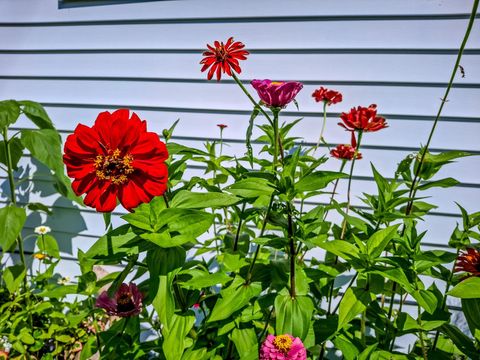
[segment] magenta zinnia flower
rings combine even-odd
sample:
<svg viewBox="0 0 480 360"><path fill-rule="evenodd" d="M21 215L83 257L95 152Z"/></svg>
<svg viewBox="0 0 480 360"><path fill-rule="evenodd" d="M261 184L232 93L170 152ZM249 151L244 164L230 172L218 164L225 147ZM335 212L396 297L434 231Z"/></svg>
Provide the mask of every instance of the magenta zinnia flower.
<svg viewBox="0 0 480 360"><path fill-rule="evenodd" d="M306 360L307 356L305 348L302 342L298 337L296 338L288 334L283 335L277 335L279 336L268 335L261 347L259 360Z"/></svg>
<svg viewBox="0 0 480 360"><path fill-rule="evenodd" d="M112 298L109 297L107 291L105 291L96 299L96 307L105 309L108 314L121 317L128 317L137 315L141 312L143 296L134 283L127 284L123 283Z"/></svg>
<svg viewBox="0 0 480 360"><path fill-rule="evenodd" d="M299 82L287 82L277 81L273 82L267 79L265 80L252 80L251 84L257 92L259 96L263 103L270 107L282 108L289 104L303 87L303 84Z"/></svg>

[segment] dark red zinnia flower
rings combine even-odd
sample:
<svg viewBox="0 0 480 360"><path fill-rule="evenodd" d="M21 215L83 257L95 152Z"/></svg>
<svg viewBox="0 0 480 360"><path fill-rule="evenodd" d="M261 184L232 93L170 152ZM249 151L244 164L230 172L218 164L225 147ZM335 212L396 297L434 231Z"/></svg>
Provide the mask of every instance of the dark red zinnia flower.
<svg viewBox="0 0 480 360"><path fill-rule="evenodd" d="M213 46L207 44L208 50L202 53L204 57L199 63L204 65L201 70L203 72L210 68L208 75L208 80L211 80L216 71L216 76L218 82L221 78L221 74L222 72L232 76L232 70L238 73L241 73L241 69L239 65L239 60L246 60L246 56L250 53L242 48L246 46L239 41L234 42L233 37L230 37L225 44L223 42L215 41Z"/></svg>
<svg viewBox="0 0 480 360"><path fill-rule="evenodd" d="M343 98L341 93L337 91L328 89L323 87L319 87L321 88L315 90L312 94L316 102L324 102L328 105L336 104L337 103L341 102Z"/></svg>
<svg viewBox="0 0 480 360"><path fill-rule="evenodd" d="M377 115L377 105L373 104L368 107L363 107L359 106L356 108L352 108L349 113L342 113L340 117L343 123L337 123L344 128L349 131L361 130L367 132L372 132L380 130L384 128L388 127L386 122L384 118Z"/></svg>
<svg viewBox="0 0 480 360"><path fill-rule="evenodd" d="M268 79L262 80L258 80L256 79L251 81L251 84L257 92L259 96L263 103L270 107L283 108L292 101L298 93L303 87L302 83L294 81L287 82L281 81L272 81Z"/></svg>
<svg viewBox="0 0 480 360"><path fill-rule="evenodd" d="M117 206L117 198L124 207L130 211L141 203L148 203L153 197L162 195L166 191L168 176L168 170L165 161L168 157L168 152L165 144L161 142L157 134L146 130L146 122L141 120L134 112L130 118L128 109L121 109L112 113L106 112L100 112L92 128L79 123L73 134L69 135L65 143L63 160L66 165L68 177L74 178L72 186L75 193L79 196L85 193L84 203L101 212L110 212Z"/></svg>
<svg viewBox="0 0 480 360"><path fill-rule="evenodd" d="M459 255L457 259L454 271L457 272L465 272L469 273L473 276L480 276L480 251L476 249L472 248L468 248L467 250Z"/></svg>
<svg viewBox="0 0 480 360"><path fill-rule="evenodd" d="M355 155L356 149L356 148L349 144L340 144L335 148L330 151L331 156L340 159L351 160L355 157L357 160L362 159L362 154L358 151Z"/></svg>
<svg viewBox="0 0 480 360"><path fill-rule="evenodd" d="M109 297L107 291L102 292L96 301L96 307L103 308L110 315L122 317L128 317L137 315L141 312L143 296L136 285L133 283L128 284L124 283L119 288L112 299Z"/></svg>
<svg viewBox="0 0 480 360"><path fill-rule="evenodd" d="M222 130L228 127L226 124L217 124L217 128L218 127Z"/></svg>

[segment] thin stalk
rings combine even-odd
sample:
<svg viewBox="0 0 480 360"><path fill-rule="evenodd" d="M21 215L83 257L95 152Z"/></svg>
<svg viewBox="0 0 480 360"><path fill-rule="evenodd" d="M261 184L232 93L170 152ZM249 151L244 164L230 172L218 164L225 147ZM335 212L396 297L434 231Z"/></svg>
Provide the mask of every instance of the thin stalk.
<svg viewBox="0 0 480 360"><path fill-rule="evenodd" d="M5 155L7 163L7 170L9 182L11 201L15 206L17 205L15 191L15 183L13 173L13 168L11 155L8 138L7 128L3 128L3 134L5 151ZM20 233L17 237L17 242L19 250L20 259L25 270L25 274L27 273L27 266L23 244L23 239ZM25 275L23 278L24 291L27 291L27 280ZM27 295L27 303L29 302L29 298Z"/></svg>
<svg viewBox="0 0 480 360"><path fill-rule="evenodd" d="M428 360L428 355L426 345L425 346L424 332L423 330L419 330L419 337L422 353L424 360ZM417 319L417 323L418 323L420 328L422 328L423 327L421 317L421 308L419 304L417 304L418 315Z"/></svg>
<svg viewBox="0 0 480 360"><path fill-rule="evenodd" d="M287 203L288 233L290 253L289 252L290 262L290 296L294 299L296 296L295 270L296 258L296 252L294 234L292 213L291 204Z"/></svg>
<svg viewBox="0 0 480 360"><path fill-rule="evenodd" d="M331 206L333 202L340 179L336 179L335 183L333 188L331 198L330 196L329 206ZM342 172L346 166L347 160L342 160L342 163L340 167L339 172ZM324 215L323 220L324 221L326 220L329 210L330 209L327 209Z"/></svg>
<svg viewBox="0 0 480 360"><path fill-rule="evenodd" d="M238 243L241 230L243 223L243 221L242 216L245 210L246 205L245 201L242 206L242 210L241 210L239 222L233 246L233 251L236 252L238 248Z"/></svg>
<svg viewBox="0 0 480 360"><path fill-rule="evenodd" d="M336 313L345 295L346 291L342 294L342 296L340 300L337 304L332 313L332 314ZM348 290L351 286L352 286L358 275L358 273L355 273L353 277L347 287Z"/></svg>
<svg viewBox="0 0 480 360"><path fill-rule="evenodd" d="M261 245L257 245L256 252L255 250L254 256L248 270L246 278L246 284L249 284L251 280L253 272L253 268L259 254L261 247ZM263 237L268 221L268 217L270 213L273 204L274 196L273 194L272 194L265 216L263 220L262 226L259 237Z"/></svg>
<svg viewBox="0 0 480 360"><path fill-rule="evenodd" d="M274 114L273 121L273 129L274 133L273 135L274 139L273 140L274 144L273 165L274 172L276 172L277 164L278 160L279 144L279 131L278 127L279 117L278 118L279 113L278 111L274 111L273 116Z"/></svg>
<svg viewBox="0 0 480 360"><path fill-rule="evenodd" d="M362 138L363 132L362 130L359 130L358 134L358 138L357 145L352 161L349 176L347 191L347 199L346 214L348 214L351 204L351 186L354 168L356 162L357 154L358 154ZM347 222L346 219L343 222L341 237L339 237L343 240L345 235Z"/></svg>
<svg viewBox="0 0 480 360"><path fill-rule="evenodd" d="M323 108L323 122L321 132L318 140L316 145L314 149L314 155L321 142L325 144L327 144L326 143L323 137L324 132L326 127L327 116L326 109L328 101L324 101Z"/></svg>
<svg viewBox="0 0 480 360"><path fill-rule="evenodd" d="M258 107L259 111L266 117L271 124L274 123L268 114L250 94L238 78L235 73L232 73L232 77L252 103L254 106Z"/></svg>
<svg viewBox="0 0 480 360"><path fill-rule="evenodd" d="M451 74L449 82L446 89L436 116L430 132L428 138L427 142L423 150L419 163L415 172L414 178L410 187L409 196L410 200L406 207L406 215L409 215L412 209L415 196L416 196L417 187L416 186L420 179L419 178L425 159L426 154L428 150L444 106L447 101L448 96L453 84L464 50L472 29L480 0L474 0L469 20L465 34L458 52L455 64ZM393 348L396 338L396 332L394 332L392 343ZM392 300L394 297L396 287L396 283L394 283L395 288L392 289ZM390 303L391 308L393 302Z"/></svg>

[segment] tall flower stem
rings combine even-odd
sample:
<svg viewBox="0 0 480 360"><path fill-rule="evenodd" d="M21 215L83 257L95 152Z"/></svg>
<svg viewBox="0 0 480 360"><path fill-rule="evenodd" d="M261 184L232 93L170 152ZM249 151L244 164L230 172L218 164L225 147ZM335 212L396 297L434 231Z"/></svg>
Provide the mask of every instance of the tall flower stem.
<svg viewBox="0 0 480 360"><path fill-rule="evenodd" d="M233 251L236 252L238 248L238 244L241 230L243 225L243 221L242 217L244 213L246 206L246 202L244 202L239 216L239 222L233 246Z"/></svg>
<svg viewBox="0 0 480 360"><path fill-rule="evenodd" d="M7 170L11 197L11 201L15 206L17 205L16 198L15 189L15 185L13 171L12 158L9 144L7 128L5 127L3 130L3 134L5 151L5 155L7 163ZM19 250L20 259L25 270L25 274L27 273L27 266L23 244L23 239L20 233L17 237L17 242ZM24 290L27 291L27 280L25 275L23 278ZM27 301L29 301L29 297L27 295Z"/></svg>
<svg viewBox="0 0 480 360"><path fill-rule="evenodd" d="M292 206L290 202L288 202L287 205L288 231L289 246L290 252L289 257L290 255L290 297L295 298L296 296L295 270L296 260L296 251L294 235L293 223L292 210Z"/></svg>
<svg viewBox="0 0 480 360"><path fill-rule="evenodd" d="M276 110L272 110L273 112L273 140L274 144L273 165L274 172L276 172L277 165L278 161L279 145L280 138L279 140L279 111L275 109Z"/></svg>
<svg viewBox="0 0 480 360"><path fill-rule="evenodd" d="M315 153L319 146L322 141L325 145L326 143L323 137L324 132L326 127L327 115L326 109L328 101L324 101L323 108L323 122L321 132L318 140L316 145L314 149L314 153Z"/></svg>
<svg viewBox="0 0 480 360"><path fill-rule="evenodd" d="M258 107L259 111L266 117L271 124L273 124L273 122L270 116L269 115L250 94L248 91L235 74L236 73L232 73L232 77L252 103L254 106Z"/></svg>
<svg viewBox="0 0 480 360"><path fill-rule="evenodd" d="M354 155L352 161L349 175L347 191L347 199L346 214L348 214L351 204L351 186L354 168L361 143L363 132L364 131L360 130L358 132L358 137L357 144ZM343 240L345 235L347 222L345 218L342 228L341 239Z"/></svg>
<svg viewBox="0 0 480 360"><path fill-rule="evenodd" d="M331 206L333 202L340 179L341 178L339 178L335 180L334 186L332 190L332 194L328 205ZM346 165L347 161L348 160L342 160L342 163L339 170L340 174L344 169ZM327 209L323 217L323 221L325 221L328 215L329 211L329 209Z"/></svg>
<svg viewBox="0 0 480 360"><path fill-rule="evenodd" d="M427 143L423 149L419 163L410 187L409 194L410 201L407 203L405 214L409 215L412 209L417 189L417 184L420 180L419 177L425 160L426 154L428 150L444 106L447 101L448 96L453 84L464 50L472 29L480 0L474 0L469 20L465 34L458 52L454 67L451 74L449 82L446 89L439 108L428 137ZM390 306L392 309L396 288L396 284L395 282L392 290L392 294ZM396 339L396 331L394 334L392 341L392 349ZM391 309L389 312L389 318L391 317Z"/></svg>

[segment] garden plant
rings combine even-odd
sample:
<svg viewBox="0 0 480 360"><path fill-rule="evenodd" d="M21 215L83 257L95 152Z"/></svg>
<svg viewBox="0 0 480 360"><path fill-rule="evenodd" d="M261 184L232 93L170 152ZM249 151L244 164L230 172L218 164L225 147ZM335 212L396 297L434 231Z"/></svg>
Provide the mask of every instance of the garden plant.
<svg viewBox="0 0 480 360"><path fill-rule="evenodd" d="M426 144L399 162L393 174L380 174L373 159L361 154L364 140L384 131L396 132L382 113L382 104L354 104L332 124L326 113L338 103L348 101L339 91L320 87L311 95L319 109L318 143L312 146L291 135L293 128L302 126L302 119L283 120L283 109L302 106L294 100L304 85L295 81L254 80L248 85L240 80L241 61L255 61L242 43L231 38L208 45L201 60L201 70L213 81L229 76L238 86L238 96L246 96L252 104L251 116L245 119L245 153L226 156L223 134L229 127L218 123L219 141L207 141L200 150L172 141L176 122L160 134L150 132L142 114L126 109L101 112L96 119L84 119L63 144L43 106L33 101L0 101L0 164L5 173L9 202L0 209L0 244L2 251L0 274L0 359L164 359L168 360L249 359L303 360L308 359L480 359L480 212L470 214L458 204L462 221L446 235L450 249L424 250L419 225L436 206L427 191L459 184L454 178L437 176L441 169L472 154L458 151L431 153L429 147L449 93L477 11L477 0L446 91ZM79 250L77 256L81 275L71 280L57 273L60 256L54 230L42 225L33 231L24 228L28 213L51 214L48 205L19 202L20 185L25 179L15 171L26 154L49 168L58 194L104 214L105 232L86 252ZM360 195L363 207L352 206L352 179L358 162L369 162L377 191ZM447 297L458 298L470 331L467 335L451 322L453 311L447 304ZM345 131L345 143L333 146L324 138L326 127L341 126ZM119 227L112 226L111 213L120 205L127 210ZM29 118L36 129L12 131L20 116ZM201 177L188 175L187 164L206 169ZM99 276L99 267L117 265L120 270ZM31 254L24 249L25 240L35 240L35 251ZM336 191L345 183L346 192Z"/></svg>

